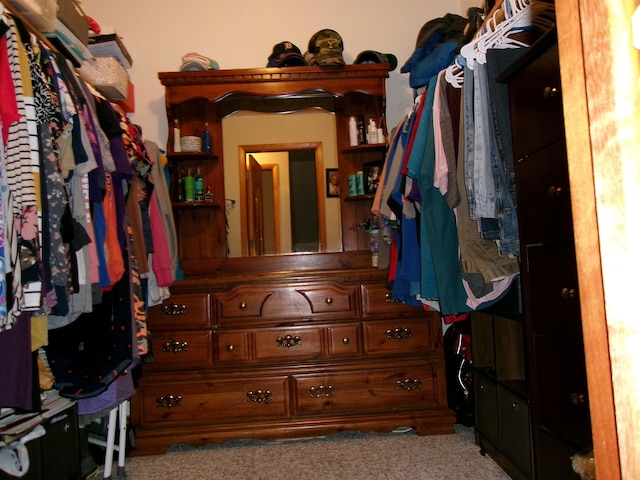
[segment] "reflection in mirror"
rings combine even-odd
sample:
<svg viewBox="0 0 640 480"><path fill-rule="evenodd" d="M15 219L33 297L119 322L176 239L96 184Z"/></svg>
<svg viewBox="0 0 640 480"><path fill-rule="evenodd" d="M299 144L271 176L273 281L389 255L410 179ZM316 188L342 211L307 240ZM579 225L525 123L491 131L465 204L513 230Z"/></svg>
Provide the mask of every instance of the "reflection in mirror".
<svg viewBox="0 0 640 480"><path fill-rule="evenodd" d="M229 257L256 255L285 254L305 252L342 252L342 241L339 197L326 197L325 172L327 168L336 169L338 164L335 130L335 115L317 108L290 113L261 113L241 111L224 118L222 122L225 165L225 194L231 206L227 211ZM249 217L254 216L249 209L247 198L246 162L249 154L267 167L261 165L262 176L272 176L262 184L269 183L277 185L273 189L274 199L265 200L263 195L260 202L278 202L278 217L273 216L273 222L278 221L279 248L275 248L275 240L265 237L270 234L263 228L255 231L256 221L262 221L263 227L271 220L263 215L262 220L257 217L251 227L254 237L251 247L249 241ZM302 196L316 198L315 214L318 233L314 240L302 239L292 242L289 235L282 232L288 224L291 231L291 209L289 197L296 192L296 187L302 187ZM293 152L313 152L313 167L309 167L301 175L293 174L289 180L289 161L275 161L279 153L286 158ZM310 229L298 222L298 226L306 233ZM300 182L315 181L315 188ZM263 236L260 246L255 243L259 235ZM309 168L315 170L315 177L309 174ZM275 225L271 235L276 235Z"/></svg>
<svg viewBox="0 0 640 480"><path fill-rule="evenodd" d="M321 160L321 154L319 146L315 149L307 149L305 143L297 148L291 148L287 151L246 153L245 173L247 216L247 250L249 256L280 254L284 252L301 253L318 253L326 241L326 232L321 227L324 223L324 206L318 209L318 203L324 199L319 195L316 171L316 159ZM273 149L279 146L268 146Z"/></svg>

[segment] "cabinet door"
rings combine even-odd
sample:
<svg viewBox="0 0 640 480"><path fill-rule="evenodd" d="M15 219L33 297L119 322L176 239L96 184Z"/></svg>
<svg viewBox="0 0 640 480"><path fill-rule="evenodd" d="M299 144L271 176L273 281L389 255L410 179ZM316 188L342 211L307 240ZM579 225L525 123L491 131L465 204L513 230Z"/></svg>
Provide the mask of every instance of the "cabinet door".
<svg viewBox="0 0 640 480"><path fill-rule="evenodd" d="M46 434L42 437L43 473L42 480L74 480L80 477L80 458L77 414L76 405L49 419L45 426Z"/></svg>
<svg viewBox="0 0 640 480"><path fill-rule="evenodd" d="M504 454L508 456L523 472L530 476L532 470L531 461L532 457L531 452L531 434L529 408L528 402L522 398L509 391L498 384L497 391L500 432L500 445Z"/></svg>
<svg viewBox="0 0 640 480"><path fill-rule="evenodd" d="M476 411L476 430L495 447L499 447L499 426L498 419L497 388L496 383L483 375L475 372L474 378Z"/></svg>

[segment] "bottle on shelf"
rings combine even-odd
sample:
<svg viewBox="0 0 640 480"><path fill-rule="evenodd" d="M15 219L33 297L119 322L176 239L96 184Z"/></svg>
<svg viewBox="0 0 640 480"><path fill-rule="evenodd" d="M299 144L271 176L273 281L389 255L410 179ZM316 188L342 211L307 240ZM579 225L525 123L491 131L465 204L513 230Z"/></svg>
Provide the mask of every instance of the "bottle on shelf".
<svg viewBox="0 0 640 480"><path fill-rule="evenodd" d="M204 198L205 202L213 202L213 193L211 185L208 184L205 191Z"/></svg>
<svg viewBox="0 0 640 480"><path fill-rule="evenodd" d="M212 136L211 132L208 127L208 122L205 122L205 126L204 130L202 134L202 151L209 154L212 153Z"/></svg>
<svg viewBox="0 0 640 480"><path fill-rule="evenodd" d="M204 181L199 165L196 169L196 173L194 177L194 201L199 202L204 201Z"/></svg>
<svg viewBox="0 0 640 480"><path fill-rule="evenodd" d="M377 140L377 128L376 123L374 119L370 118L368 122L367 129L367 143L370 144L374 144L378 143Z"/></svg>
<svg viewBox="0 0 640 480"><path fill-rule="evenodd" d="M185 197L185 202L194 202L194 178L192 174L192 169L188 168L187 172L187 176L184 177Z"/></svg>
<svg viewBox="0 0 640 480"><path fill-rule="evenodd" d="M184 202L185 200L185 181L184 183L185 174L184 170L180 170L178 174L178 184L177 201L180 202Z"/></svg>
<svg viewBox="0 0 640 480"><path fill-rule="evenodd" d="M356 186L356 195L363 195L365 194L364 187L364 175L363 171L357 171L355 180Z"/></svg>
<svg viewBox="0 0 640 480"><path fill-rule="evenodd" d="M349 136L350 146L357 146L359 142L358 141L358 130L357 121L355 117L351 116L349 120Z"/></svg>
<svg viewBox="0 0 640 480"><path fill-rule="evenodd" d="M174 140L173 151L176 152L181 152L181 135L180 124L178 119L174 119L173 134L173 142Z"/></svg>
<svg viewBox="0 0 640 480"><path fill-rule="evenodd" d="M364 120L364 115L358 115L357 121L358 133L358 144L362 145L366 143L366 136Z"/></svg>

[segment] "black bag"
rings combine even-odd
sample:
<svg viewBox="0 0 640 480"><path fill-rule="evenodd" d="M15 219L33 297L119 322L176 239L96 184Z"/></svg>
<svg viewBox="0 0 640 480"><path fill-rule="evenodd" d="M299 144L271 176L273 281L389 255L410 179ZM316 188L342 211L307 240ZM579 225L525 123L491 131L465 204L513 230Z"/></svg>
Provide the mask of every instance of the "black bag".
<svg viewBox="0 0 640 480"><path fill-rule="evenodd" d="M471 346L471 329L469 318L455 322L450 325L445 332L444 337L445 361L448 405L456 413L456 422L466 426L474 426L475 421Z"/></svg>

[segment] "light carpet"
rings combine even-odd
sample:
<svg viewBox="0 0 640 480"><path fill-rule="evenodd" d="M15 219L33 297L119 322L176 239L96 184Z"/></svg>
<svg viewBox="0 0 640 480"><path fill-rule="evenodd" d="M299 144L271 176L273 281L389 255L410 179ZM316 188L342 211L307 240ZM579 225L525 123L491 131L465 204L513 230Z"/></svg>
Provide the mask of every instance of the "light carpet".
<svg viewBox="0 0 640 480"><path fill-rule="evenodd" d="M281 442L269 442L237 440L195 448L180 444L172 446L167 454L127 458L125 470L127 480L213 480L224 479L277 480L319 479L342 480L402 479L417 480L510 480L509 476L488 456L483 456L475 442L472 428L455 425L455 434L418 436L411 430L382 435L363 434L359 432L348 432L311 439Z"/></svg>

